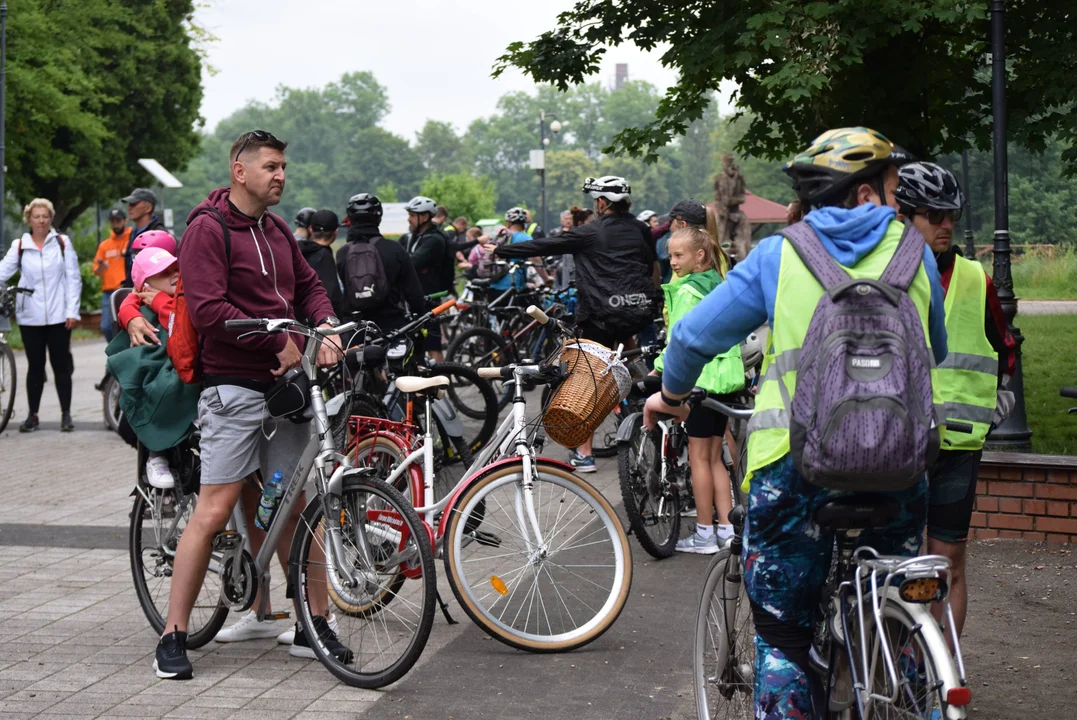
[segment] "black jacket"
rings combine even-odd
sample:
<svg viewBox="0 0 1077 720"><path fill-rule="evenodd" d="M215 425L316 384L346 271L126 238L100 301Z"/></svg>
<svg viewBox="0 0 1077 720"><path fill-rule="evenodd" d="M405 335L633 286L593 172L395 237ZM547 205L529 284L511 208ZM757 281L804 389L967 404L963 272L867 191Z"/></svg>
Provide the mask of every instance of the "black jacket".
<svg viewBox="0 0 1077 720"><path fill-rule="evenodd" d="M644 326L654 318L658 310L659 295L653 279L654 265L657 259L649 228L629 213L605 214L584 225L567 230L557 236L500 246L494 254L503 257L525 257L570 254L574 257L578 299L577 323L592 323L613 332L627 332L629 327Z"/></svg>
<svg viewBox="0 0 1077 720"><path fill-rule="evenodd" d="M311 267L318 275L333 306L335 314L339 317L343 311L343 295L336 266L331 248L320 244L312 240L298 240L299 248L303 256Z"/></svg>
<svg viewBox="0 0 1077 720"><path fill-rule="evenodd" d="M383 308L362 313L361 318L375 323L383 330L394 330L406 324L408 313L425 312L424 292L409 254L401 244L381 237L376 245L391 287L386 304ZM336 266L342 285L347 286L346 267L347 254L351 244L357 242L369 242L371 238L381 236L376 227L352 225L348 231L348 243L338 251Z"/></svg>
<svg viewBox="0 0 1077 720"><path fill-rule="evenodd" d="M134 255L131 251L132 245L137 236L145 232L152 230L168 230L157 215L153 215L148 225L137 232L133 230L127 246L125 250L125 256L126 278L122 286L126 288L133 288L132 271Z"/></svg>
<svg viewBox="0 0 1077 720"><path fill-rule="evenodd" d="M410 234L403 245L411 257L412 263L422 285L423 293L427 295L451 289L455 265L449 255L453 252L444 233L431 223L421 235Z"/></svg>

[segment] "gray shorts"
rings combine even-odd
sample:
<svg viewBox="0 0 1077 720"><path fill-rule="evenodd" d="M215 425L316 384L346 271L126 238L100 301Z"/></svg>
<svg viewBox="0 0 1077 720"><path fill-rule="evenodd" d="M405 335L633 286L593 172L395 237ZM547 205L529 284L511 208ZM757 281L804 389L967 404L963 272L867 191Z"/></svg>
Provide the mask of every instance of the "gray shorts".
<svg viewBox="0 0 1077 720"><path fill-rule="evenodd" d="M279 470L283 475L285 484L289 484L311 440L311 423L296 424L286 419L276 420L265 414L263 393L236 385L221 385L203 389L198 404L198 420L201 432L201 484L226 484L242 480L256 470L261 470L264 479Z"/></svg>

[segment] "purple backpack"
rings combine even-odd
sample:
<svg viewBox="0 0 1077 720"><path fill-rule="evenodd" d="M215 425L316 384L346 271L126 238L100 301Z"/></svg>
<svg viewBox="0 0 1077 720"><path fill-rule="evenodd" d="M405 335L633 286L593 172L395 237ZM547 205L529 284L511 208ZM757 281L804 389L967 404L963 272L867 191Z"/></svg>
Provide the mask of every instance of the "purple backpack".
<svg viewBox="0 0 1077 720"><path fill-rule="evenodd" d="M779 382L784 405L790 412L790 449L797 471L811 483L827 489L859 492L900 491L916 484L934 460L940 440L932 393L931 369L934 363L917 309L907 291L920 266L926 244L921 234L908 224L893 257L878 280L851 279L826 250L811 227L803 221L781 230L806 267L826 290L815 309L797 362L796 392L791 401L784 383Z"/></svg>

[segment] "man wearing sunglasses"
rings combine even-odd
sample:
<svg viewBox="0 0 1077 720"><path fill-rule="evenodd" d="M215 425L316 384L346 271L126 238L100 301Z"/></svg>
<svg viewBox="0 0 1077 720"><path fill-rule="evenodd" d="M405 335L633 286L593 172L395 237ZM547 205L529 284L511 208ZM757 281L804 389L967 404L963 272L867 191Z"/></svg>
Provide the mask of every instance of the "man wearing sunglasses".
<svg viewBox="0 0 1077 720"><path fill-rule="evenodd" d="M902 215L921 232L936 258L945 295L945 319L949 352L939 367L937 376L947 418L972 423L974 433L943 432L941 451L929 475L928 554L942 554L952 561L952 585L949 596L959 636L963 628L967 609L966 542L976 495L976 482L985 436L1012 408L1014 396L1003 388L1014 371L1014 340L1010 334L993 284L977 260L964 258L952 241L956 222L962 217L964 199L955 175L933 163L917 162L900 167L896 198ZM934 607L938 618L942 607Z"/></svg>

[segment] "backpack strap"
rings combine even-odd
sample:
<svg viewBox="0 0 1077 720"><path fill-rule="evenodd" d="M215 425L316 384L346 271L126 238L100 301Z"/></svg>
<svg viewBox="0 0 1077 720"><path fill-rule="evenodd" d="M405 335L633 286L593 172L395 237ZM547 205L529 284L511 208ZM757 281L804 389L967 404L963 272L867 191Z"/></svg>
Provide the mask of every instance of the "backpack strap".
<svg viewBox="0 0 1077 720"><path fill-rule="evenodd" d="M210 213L215 215L222 229L222 234L226 257L226 262L230 264L230 257L231 245L230 232L225 219L220 210L211 206L201 211L199 215Z"/></svg>
<svg viewBox="0 0 1077 720"><path fill-rule="evenodd" d="M789 240L791 245L807 268L815 278L827 291L849 280L849 276L824 247L815 232L807 222L801 221L780 230L778 234Z"/></svg>
<svg viewBox="0 0 1077 720"><path fill-rule="evenodd" d="M894 254L880 277L880 281L903 291L907 291L920 267L922 260L926 241L922 235L910 222L905 225L904 231Z"/></svg>
<svg viewBox="0 0 1077 720"><path fill-rule="evenodd" d="M62 261L66 261L66 244L62 235L57 232L55 238L56 236L60 248ZM24 250L21 237L20 236L18 250L18 259L20 270L21 272L21 266Z"/></svg>

